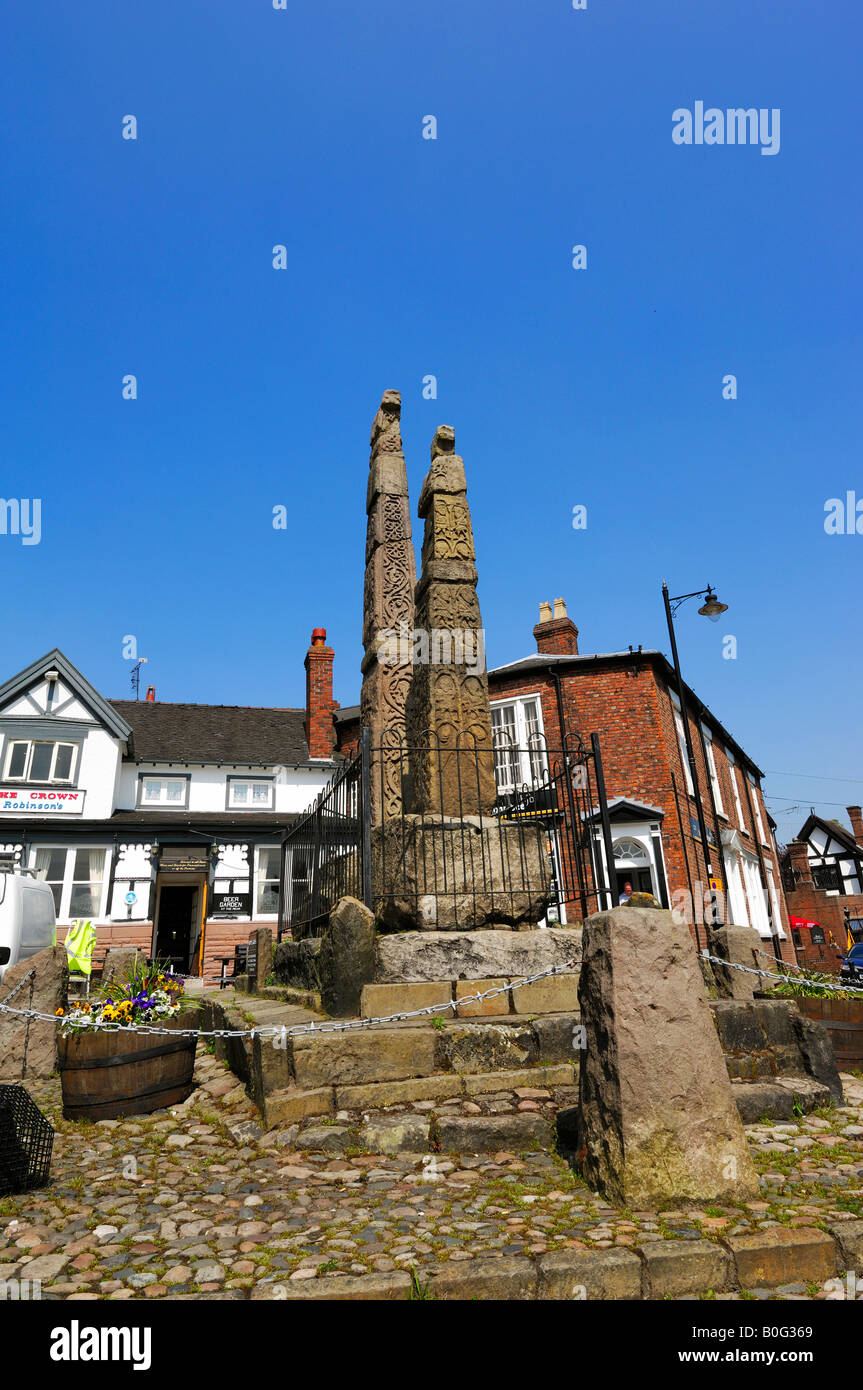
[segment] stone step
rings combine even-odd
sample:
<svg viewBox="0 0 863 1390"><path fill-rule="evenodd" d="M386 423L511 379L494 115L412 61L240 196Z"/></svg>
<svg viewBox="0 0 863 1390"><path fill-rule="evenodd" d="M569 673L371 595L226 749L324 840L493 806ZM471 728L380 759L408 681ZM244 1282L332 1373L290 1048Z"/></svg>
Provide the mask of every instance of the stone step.
<svg viewBox="0 0 863 1390"><path fill-rule="evenodd" d="M579 1068L570 1062L482 1074L439 1073L412 1079L347 1086L321 1086L307 1090L292 1084L262 1095L261 1107L267 1130L320 1117L335 1116L337 1112L349 1111L361 1113L419 1101L443 1102L460 1098L466 1100L479 1095L529 1088L575 1087Z"/></svg>
<svg viewBox="0 0 863 1390"><path fill-rule="evenodd" d="M380 1017L427 1008L440 1008L442 1016L451 1017L454 1012L458 1018L514 1015L529 1017L533 1015L577 1011L579 971L573 970L564 975L554 976L511 989L512 976L414 982L367 984L362 990L361 1015L367 1018ZM462 999L496 989L507 990L486 1000L458 1003Z"/></svg>

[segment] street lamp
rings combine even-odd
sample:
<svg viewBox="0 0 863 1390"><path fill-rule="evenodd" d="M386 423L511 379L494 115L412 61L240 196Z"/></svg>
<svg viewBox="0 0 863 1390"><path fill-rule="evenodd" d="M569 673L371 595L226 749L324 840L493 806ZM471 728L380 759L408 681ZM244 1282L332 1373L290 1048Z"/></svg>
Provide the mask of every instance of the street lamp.
<svg viewBox="0 0 863 1390"><path fill-rule="evenodd" d="M698 823L708 880L714 877L700 788L697 766L687 718L682 677L673 620L673 615L684 602L694 597L704 597L705 601L697 612L715 622L728 606L720 602L709 584L706 589L670 598L667 583L663 581L662 590L673 659L687 757L696 803ZM717 843L717 852L721 852Z"/></svg>

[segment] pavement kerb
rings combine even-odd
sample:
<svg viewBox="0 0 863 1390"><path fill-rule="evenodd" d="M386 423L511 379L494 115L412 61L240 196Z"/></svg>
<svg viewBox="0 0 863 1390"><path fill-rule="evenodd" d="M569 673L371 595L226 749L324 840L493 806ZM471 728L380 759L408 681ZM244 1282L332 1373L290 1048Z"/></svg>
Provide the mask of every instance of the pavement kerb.
<svg viewBox="0 0 863 1390"><path fill-rule="evenodd" d="M498 1301L551 1300L660 1301L666 1298L707 1293L808 1282L814 1275L814 1260L821 1278L837 1272L843 1263L839 1239L817 1227L779 1228L758 1232L759 1251L782 1261L775 1278L741 1281L739 1265L752 1264L752 1245L740 1245L744 1240L655 1240L637 1246L552 1251L533 1259L526 1257L487 1257L430 1268L417 1265L416 1276L423 1298ZM410 1299L414 1283L407 1270L391 1273L302 1280L266 1281L249 1290L251 1300L320 1301L330 1299ZM770 1243L775 1229L784 1234Z"/></svg>

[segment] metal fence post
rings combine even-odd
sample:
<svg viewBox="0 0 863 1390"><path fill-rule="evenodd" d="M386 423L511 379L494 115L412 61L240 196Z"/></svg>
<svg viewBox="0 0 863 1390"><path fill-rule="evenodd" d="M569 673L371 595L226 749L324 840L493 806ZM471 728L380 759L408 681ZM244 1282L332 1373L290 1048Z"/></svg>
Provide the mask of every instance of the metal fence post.
<svg viewBox="0 0 863 1390"><path fill-rule="evenodd" d="M371 821L370 768L370 730L367 726L362 728L361 753L361 799L360 832L362 888L362 899L366 907L372 909Z"/></svg>
<svg viewBox="0 0 863 1390"><path fill-rule="evenodd" d="M614 907L612 883L612 876L614 859L605 783L599 739L595 732L590 735L596 781L597 793L606 863L606 888L609 910Z"/></svg>

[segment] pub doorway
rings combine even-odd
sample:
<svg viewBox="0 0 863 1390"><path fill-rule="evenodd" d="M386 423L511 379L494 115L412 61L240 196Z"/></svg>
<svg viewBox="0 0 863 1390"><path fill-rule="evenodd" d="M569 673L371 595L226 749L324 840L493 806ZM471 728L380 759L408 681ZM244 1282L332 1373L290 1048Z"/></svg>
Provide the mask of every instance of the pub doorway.
<svg viewBox="0 0 863 1390"><path fill-rule="evenodd" d="M170 961L172 971L178 974L189 975L193 964L193 956L197 953L200 887L193 884L163 884L160 888L154 935L154 955L161 961Z"/></svg>

